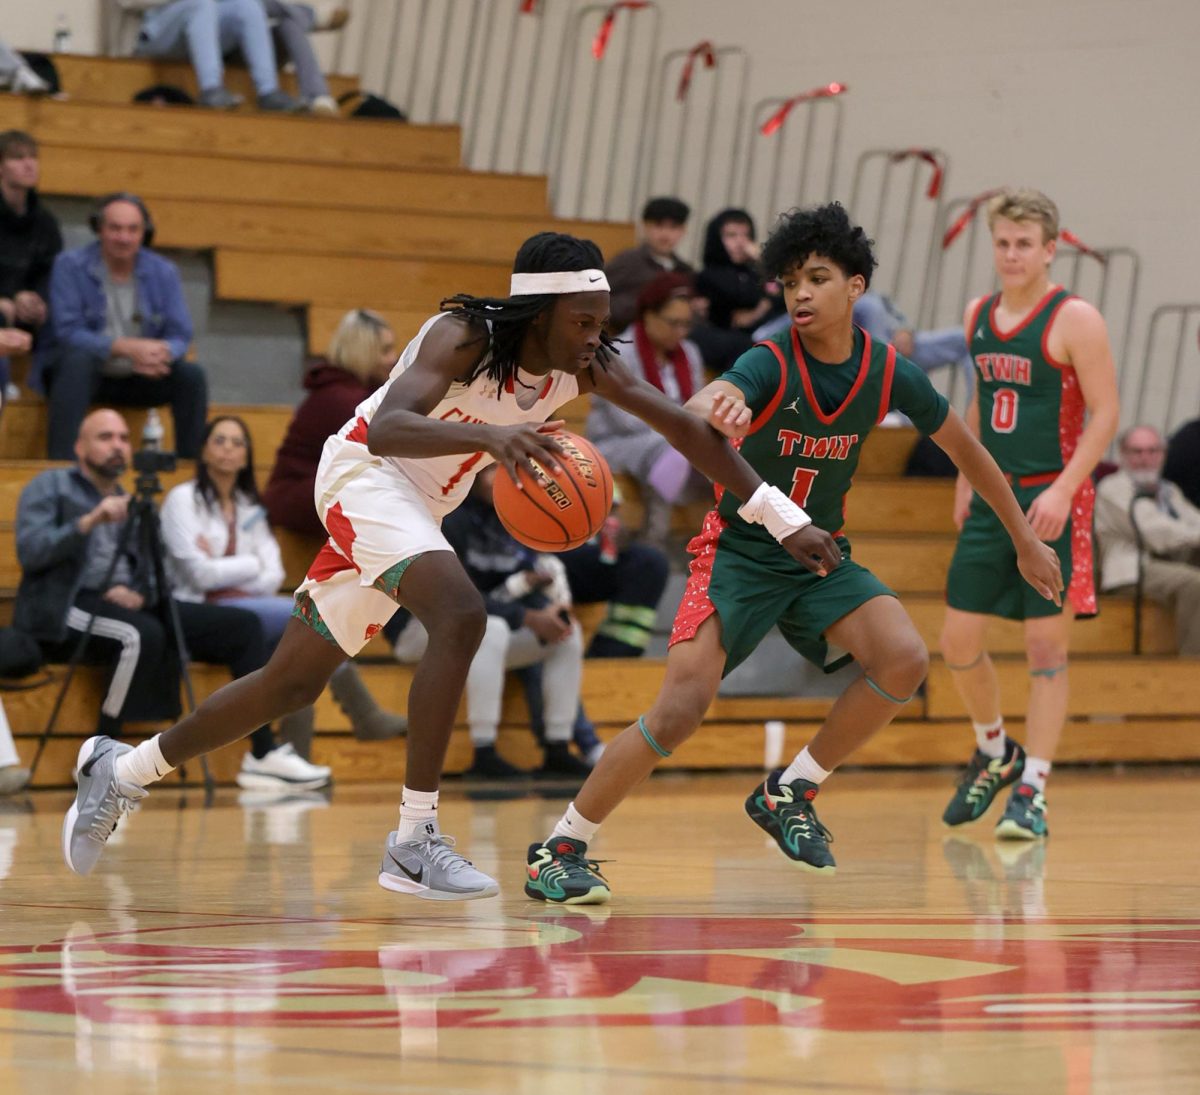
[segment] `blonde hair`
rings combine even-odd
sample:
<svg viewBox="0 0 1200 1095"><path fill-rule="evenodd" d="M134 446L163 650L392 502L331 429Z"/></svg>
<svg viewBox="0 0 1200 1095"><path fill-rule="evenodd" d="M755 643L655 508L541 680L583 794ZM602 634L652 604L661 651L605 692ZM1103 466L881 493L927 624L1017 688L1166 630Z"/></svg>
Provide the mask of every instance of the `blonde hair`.
<svg viewBox="0 0 1200 1095"><path fill-rule="evenodd" d="M378 370L385 332L390 332L390 326L382 316L368 309L355 309L343 316L329 343L327 357L330 363L351 373L366 385L373 374Z"/></svg>
<svg viewBox="0 0 1200 1095"><path fill-rule="evenodd" d="M1054 202L1042 192L1031 188L1006 188L988 202L987 217L989 229L993 229L998 219L1006 219L1015 222L1038 222L1043 228L1043 242L1055 241L1059 234L1059 212Z"/></svg>

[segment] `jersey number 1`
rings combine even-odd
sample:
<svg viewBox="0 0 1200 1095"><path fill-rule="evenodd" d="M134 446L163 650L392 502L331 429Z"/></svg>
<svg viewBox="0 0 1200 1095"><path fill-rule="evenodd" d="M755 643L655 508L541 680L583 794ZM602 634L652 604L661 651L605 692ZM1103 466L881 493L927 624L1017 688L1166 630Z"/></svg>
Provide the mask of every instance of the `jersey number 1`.
<svg viewBox="0 0 1200 1095"><path fill-rule="evenodd" d="M819 472L818 470L796 467L793 473L793 486L789 496L794 503L802 508L806 505L814 481Z"/></svg>
<svg viewBox="0 0 1200 1095"><path fill-rule="evenodd" d="M993 399L991 422L991 427L994 432L1005 434L1011 433L1016 429L1018 414L1018 392L1010 388L1001 388L995 392Z"/></svg>

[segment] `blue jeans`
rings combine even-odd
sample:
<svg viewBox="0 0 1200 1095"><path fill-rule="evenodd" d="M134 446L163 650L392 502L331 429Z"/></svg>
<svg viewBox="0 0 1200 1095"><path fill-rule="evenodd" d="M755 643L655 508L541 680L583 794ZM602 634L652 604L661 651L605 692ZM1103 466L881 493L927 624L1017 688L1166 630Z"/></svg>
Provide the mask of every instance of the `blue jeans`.
<svg viewBox="0 0 1200 1095"><path fill-rule="evenodd" d="M261 97L278 90L277 64L265 7L260 0L173 0L164 6L147 12L143 17L137 52L140 56L171 59L190 58L201 90L206 91L223 86L223 56L237 48L246 60L257 94Z"/></svg>
<svg viewBox="0 0 1200 1095"><path fill-rule="evenodd" d="M956 366L962 370L968 400L974 392L974 369L962 328L949 327L930 331L913 331L914 349L910 360L927 373L943 365ZM886 296L868 291L854 304L854 322L863 328L873 339L891 342L897 330L909 327L909 323Z"/></svg>
<svg viewBox="0 0 1200 1095"><path fill-rule="evenodd" d="M243 609L251 612L260 620L265 645L268 651L274 651L292 614L293 598L285 595L273 595L271 596L251 596L222 599L218 603L224 606Z"/></svg>

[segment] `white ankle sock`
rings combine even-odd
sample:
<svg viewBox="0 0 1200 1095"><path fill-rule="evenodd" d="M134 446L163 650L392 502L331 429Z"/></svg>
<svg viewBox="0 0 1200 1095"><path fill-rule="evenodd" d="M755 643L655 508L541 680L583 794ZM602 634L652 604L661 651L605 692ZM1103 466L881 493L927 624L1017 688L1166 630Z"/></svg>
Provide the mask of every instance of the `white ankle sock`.
<svg viewBox="0 0 1200 1095"><path fill-rule="evenodd" d="M132 751L117 758L114 765L116 777L119 781L132 783L140 787L145 787L160 780L175 769L164 760L160 746L160 735L156 735L134 747Z"/></svg>
<svg viewBox="0 0 1200 1095"><path fill-rule="evenodd" d="M588 843L592 841L601 823L593 823L582 816L577 810L573 801L552 831L551 836L562 836Z"/></svg>
<svg viewBox="0 0 1200 1095"><path fill-rule="evenodd" d="M832 773L825 769L814 760L806 746L794 759L781 775L778 781L782 784L789 784L799 778L819 785Z"/></svg>
<svg viewBox="0 0 1200 1095"><path fill-rule="evenodd" d="M992 723L985 723L971 722L975 733L977 748L987 756L993 758L998 758L1004 755L1006 740L1003 717Z"/></svg>
<svg viewBox="0 0 1200 1095"><path fill-rule="evenodd" d="M1052 767L1052 761L1027 754L1021 782L1032 786L1039 791L1045 792L1046 783Z"/></svg>
<svg viewBox="0 0 1200 1095"><path fill-rule="evenodd" d="M439 791L425 792L412 790L405 786L402 791L402 798L398 828L398 839L400 842L438 835L437 811Z"/></svg>

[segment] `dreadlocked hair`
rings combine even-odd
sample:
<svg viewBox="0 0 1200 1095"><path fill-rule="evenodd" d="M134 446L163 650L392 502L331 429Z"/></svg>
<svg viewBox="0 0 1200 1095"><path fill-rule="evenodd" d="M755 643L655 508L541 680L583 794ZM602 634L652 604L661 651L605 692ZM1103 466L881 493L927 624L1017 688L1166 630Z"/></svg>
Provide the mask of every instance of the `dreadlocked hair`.
<svg viewBox="0 0 1200 1095"><path fill-rule="evenodd" d="M509 379L516 381L517 359L523 341L533 320L554 304L560 294L544 294L499 298L457 294L441 301L440 310L456 315L484 329L460 345L459 349L481 342L485 344L479 362L469 379L473 380L483 372L503 390ZM542 232L527 239L518 251L513 264L513 273L564 272L604 268L603 254L594 242L562 233ZM601 343L609 350L615 352L615 343L607 333L601 333Z"/></svg>

